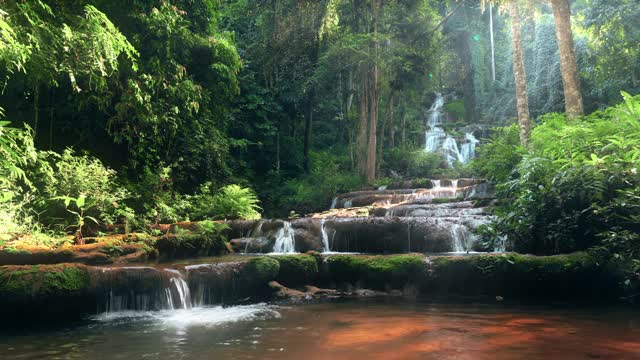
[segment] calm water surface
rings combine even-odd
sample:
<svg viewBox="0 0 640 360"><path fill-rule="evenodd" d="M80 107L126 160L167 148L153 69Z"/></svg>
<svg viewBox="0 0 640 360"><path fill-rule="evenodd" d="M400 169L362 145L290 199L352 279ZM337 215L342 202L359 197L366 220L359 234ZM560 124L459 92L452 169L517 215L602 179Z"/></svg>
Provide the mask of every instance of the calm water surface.
<svg viewBox="0 0 640 360"><path fill-rule="evenodd" d="M125 313L96 316L70 328L0 333L0 359L303 359L307 360L322 359L462 359L640 359L640 312L626 308L587 308L576 310L499 305L406 303L347 302L298 305L281 305L261 304L223 308L215 307L187 310L146 313Z"/></svg>

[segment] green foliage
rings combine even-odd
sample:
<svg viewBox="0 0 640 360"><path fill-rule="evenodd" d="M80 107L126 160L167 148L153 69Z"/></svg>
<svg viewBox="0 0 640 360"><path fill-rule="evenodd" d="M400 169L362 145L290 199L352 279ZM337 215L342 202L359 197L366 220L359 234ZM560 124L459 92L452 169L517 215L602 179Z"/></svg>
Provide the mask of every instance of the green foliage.
<svg viewBox="0 0 640 360"><path fill-rule="evenodd" d="M304 214L326 209L336 194L355 190L363 185L363 179L348 170L349 166L349 158L339 153L327 151L321 152L311 152L311 172L306 175L280 183L273 184L269 183L264 185L271 189L265 189L266 201L271 201L271 207L281 211L276 215L285 216L291 211ZM273 174L275 181L278 181L277 174Z"/></svg>
<svg viewBox="0 0 640 360"><path fill-rule="evenodd" d="M112 224L120 220L133 218L132 210L127 207L124 201L132 197L129 193L117 184L115 171L104 166L100 160L85 155L77 156L72 149L67 149L61 154L50 152L39 152L36 166L28 171L32 180L36 196L33 203L33 208L40 214L40 220L46 225L51 226L60 225L64 227L73 225L81 227L86 219L91 219L95 223Z"/></svg>
<svg viewBox="0 0 640 360"><path fill-rule="evenodd" d="M222 188L215 194L212 193L211 184L205 183L201 188L199 193L191 198L193 209L193 219L234 219L255 220L260 219L261 216L259 212L260 208L258 205L259 201L252 189L240 187L239 185L228 185Z"/></svg>
<svg viewBox="0 0 640 360"><path fill-rule="evenodd" d="M586 249L595 245L604 246L631 262L638 255L626 243L633 244L628 234L639 230L637 226L640 208L640 198L637 190L640 185L637 169L640 164L640 151L637 146L640 141L640 97L632 97L623 92L625 100L622 104L580 119L568 120L563 115L553 114L543 117L540 124L532 132L530 149L515 166L512 173L500 162L499 158L518 159L521 150L506 137L493 141L484 152L494 149L490 159L478 160L487 173L493 172L497 174L499 193L503 199L497 210L499 218L494 227L496 234L507 236L517 251L536 253L559 253ZM618 240L626 255L620 254L614 244Z"/></svg>
<svg viewBox="0 0 640 360"><path fill-rule="evenodd" d="M381 165L382 172L387 173L395 172L406 177L414 177L431 179L444 178L454 178L469 177L472 170L465 165L460 163L455 163L453 167L449 167L446 161L441 154L425 152L422 148L417 149L405 147L386 149L383 154L383 161Z"/></svg>
<svg viewBox="0 0 640 360"><path fill-rule="evenodd" d="M491 137L489 142L480 146L478 150L478 156L472 162L471 167L483 178L497 182L503 182L509 179L514 169L521 159L526 150L520 146L519 131L517 124L513 124L509 126L493 129Z"/></svg>
<svg viewBox="0 0 640 360"><path fill-rule="evenodd" d="M444 111L452 115L457 119L465 119L465 107L464 100L452 100L454 101L447 102L444 106Z"/></svg>

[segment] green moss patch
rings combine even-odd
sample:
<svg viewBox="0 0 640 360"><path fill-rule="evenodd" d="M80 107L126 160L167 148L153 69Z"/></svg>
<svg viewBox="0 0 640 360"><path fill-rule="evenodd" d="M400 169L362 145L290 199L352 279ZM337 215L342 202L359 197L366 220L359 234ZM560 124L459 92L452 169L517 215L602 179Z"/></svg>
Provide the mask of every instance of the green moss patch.
<svg viewBox="0 0 640 360"><path fill-rule="evenodd" d="M161 258L165 259L186 258L202 256L212 256L227 253L226 240L222 235L209 233L180 233L178 234L169 234L159 238L155 243L155 247L158 251Z"/></svg>
<svg viewBox="0 0 640 360"><path fill-rule="evenodd" d="M89 277L89 273L86 267L78 265L64 264L54 265L14 266L8 266L0 267L0 297L13 302L20 301L27 301L32 298L44 299L54 297L62 297L79 294L88 291L90 282Z"/></svg>
<svg viewBox="0 0 640 360"><path fill-rule="evenodd" d="M276 259L269 257L259 257L257 258L253 258L247 262L246 269L248 276L259 281L266 282L274 279L277 277L280 270L280 263Z"/></svg>
<svg viewBox="0 0 640 360"><path fill-rule="evenodd" d="M532 256L516 254L490 255L459 257L434 257L428 265L428 276L422 286L424 293L440 295L454 294L474 296L481 295L526 298L530 297L549 298L594 298L598 299L613 298L617 296L616 272L599 264L594 258L584 252L566 255L550 256Z"/></svg>
<svg viewBox="0 0 640 360"><path fill-rule="evenodd" d="M327 267L331 280L336 283L347 282L364 287L380 290L395 289L399 289L410 283L418 283L425 273L425 267L424 256L420 255L369 256L345 255L334 255L327 257Z"/></svg>
<svg viewBox="0 0 640 360"><path fill-rule="evenodd" d="M291 287L306 285L316 278L318 271L318 265L315 257L311 255L283 255L271 257L279 263L279 272L276 280L282 284Z"/></svg>

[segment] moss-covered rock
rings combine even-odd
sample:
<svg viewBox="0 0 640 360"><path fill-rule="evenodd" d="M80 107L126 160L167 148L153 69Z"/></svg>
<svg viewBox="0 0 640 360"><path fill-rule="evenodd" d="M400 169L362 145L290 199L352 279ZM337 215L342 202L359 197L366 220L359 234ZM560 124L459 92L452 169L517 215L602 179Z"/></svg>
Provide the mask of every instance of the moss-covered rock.
<svg viewBox="0 0 640 360"><path fill-rule="evenodd" d="M280 270L280 263L276 259L269 257L259 257L251 259L247 262L246 269L248 276L258 281L267 282L276 278Z"/></svg>
<svg viewBox="0 0 640 360"><path fill-rule="evenodd" d="M0 265L25 265L48 264L54 264L59 263L72 262L74 257L74 252L69 249L35 250L31 251L27 250L1 249L0 252Z"/></svg>
<svg viewBox="0 0 640 360"><path fill-rule="evenodd" d="M604 267L591 256L585 253L576 253L556 256L532 256L516 254L486 255L459 257L434 257L428 262L427 277L421 287L423 293L436 295L493 296L525 298L535 297L560 299L564 298L609 299L618 296L616 273L611 269Z"/></svg>
<svg viewBox="0 0 640 360"><path fill-rule="evenodd" d="M311 255L282 255L271 257L279 263L279 272L276 280L280 283L290 287L301 286L308 284L315 279L318 273L318 265L315 257Z"/></svg>
<svg viewBox="0 0 640 360"><path fill-rule="evenodd" d="M95 308L95 300L90 293L90 283L89 268L83 265L73 264L60 264L56 265L14 266L0 266L0 316L8 321L37 318L44 320L56 318L62 316L71 318L82 314Z"/></svg>
<svg viewBox="0 0 640 360"><path fill-rule="evenodd" d="M47 297L64 296L85 291L89 288L89 275L86 267L67 264L60 264L58 265L41 265L9 267L0 267L0 294L11 298L15 300L33 297Z"/></svg>
<svg viewBox="0 0 640 360"><path fill-rule="evenodd" d="M340 255L333 255L326 258L327 268L331 281L338 284L344 282L363 287L375 289L400 289L409 284L416 284L420 282L425 272L425 268L424 255L408 255L376 256Z"/></svg>
<svg viewBox="0 0 640 360"><path fill-rule="evenodd" d="M163 259L188 258L192 257L220 255L227 252L226 240L222 235L213 233L179 233L177 234L168 234L159 238L155 243L155 247L158 251L159 257Z"/></svg>

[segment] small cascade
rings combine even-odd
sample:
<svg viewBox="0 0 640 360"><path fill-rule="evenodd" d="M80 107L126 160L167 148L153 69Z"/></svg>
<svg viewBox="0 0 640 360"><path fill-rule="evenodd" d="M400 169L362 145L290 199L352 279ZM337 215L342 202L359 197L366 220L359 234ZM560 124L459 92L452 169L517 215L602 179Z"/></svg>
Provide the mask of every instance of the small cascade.
<svg viewBox="0 0 640 360"><path fill-rule="evenodd" d="M282 227L276 232L275 237L275 244L273 249L273 253L295 253L295 243L294 232L292 228L290 222L285 221Z"/></svg>
<svg viewBox="0 0 640 360"><path fill-rule="evenodd" d="M478 142L472 132L465 133L464 141L459 147L457 141L453 136L446 134L442 126L442 118L444 114L443 109L445 103L442 94L438 93L434 102L428 111L429 115L427 123L428 129L425 135L425 151L433 153L438 152L444 155L450 167L457 161L462 163L466 163L475 156L475 149Z"/></svg>
<svg viewBox="0 0 640 360"><path fill-rule="evenodd" d="M462 144L461 149L461 162L466 163L472 159L476 157L476 147L479 141L472 133L465 133L465 143Z"/></svg>
<svg viewBox="0 0 640 360"><path fill-rule="evenodd" d="M189 287L183 276L179 271L171 269L160 270L150 267L122 267L118 268L103 268L97 281L106 295L103 307L104 312L116 312L128 310L141 311L185 309L191 308L191 296Z"/></svg>
<svg viewBox="0 0 640 360"><path fill-rule="evenodd" d="M321 221L321 225L320 225L322 237L323 249L324 252L330 252L330 245L328 235L326 229L326 219L322 219Z"/></svg>
<svg viewBox="0 0 640 360"><path fill-rule="evenodd" d="M330 209L335 209L337 205L338 198L336 197L334 197L330 206Z"/></svg>
<svg viewBox="0 0 640 360"><path fill-rule="evenodd" d="M450 227L451 236L452 240L452 251L456 253L462 253L466 251L467 229L466 227L458 224L452 224Z"/></svg>
<svg viewBox="0 0 640 360"><path fill-rule="evenodd" d="M189 287L187 283L184 279L182 275L178 270L172 269L165 269L164 271L168 272L171 276L169 280L170 280L170 287L165 289L166 294L167 292L168 299L172 309L187 309L191 308L191 296Z"/></svg>

